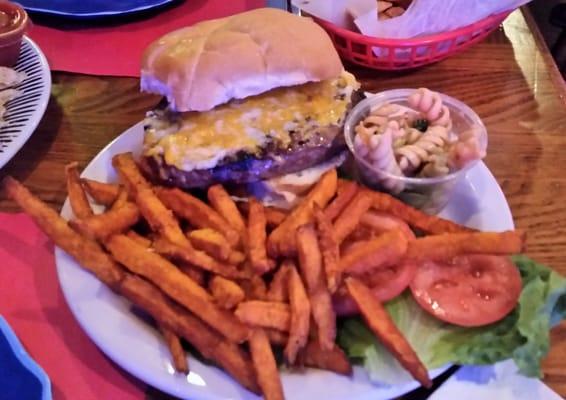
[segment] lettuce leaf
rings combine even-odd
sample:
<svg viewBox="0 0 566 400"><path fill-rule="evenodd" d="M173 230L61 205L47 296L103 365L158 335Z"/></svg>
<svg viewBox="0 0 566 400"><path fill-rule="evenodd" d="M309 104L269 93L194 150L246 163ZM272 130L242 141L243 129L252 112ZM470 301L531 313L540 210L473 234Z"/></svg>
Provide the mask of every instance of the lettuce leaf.
<svg viewBox="0 0 566 400"><path fill-rule="evenodd" d="M387 303L386 307L396 324L428 368L433 369L450 363L457 364L491 364L506 359L512 358L523 375L541 377L540 362L549 349L549 329L566 317L566 279L546 266L536 263L525 256L514 256L513 260L519 269L523 282L523 289L516 309L502 320L487 326L476 328L464 328L441 322L422 310L407 291L402 295ZM387 384L399 384L409 381L410 377L375 338L360 318L349 318L340 323L338 335L339 344L354 361L363 364L371 380Z"/></svg>

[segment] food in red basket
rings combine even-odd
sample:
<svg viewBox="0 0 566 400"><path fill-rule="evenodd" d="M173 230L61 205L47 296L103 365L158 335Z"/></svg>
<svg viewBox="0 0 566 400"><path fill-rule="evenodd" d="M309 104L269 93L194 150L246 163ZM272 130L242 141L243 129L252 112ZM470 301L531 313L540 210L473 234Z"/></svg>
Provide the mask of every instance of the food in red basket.
<svg viewBox="0 0 566 400"><path fill-rule="evenodd" d="M378 0L377 3L378 20L384 20L394 18L403 15L403 14L411 4L412 0L390 0L388 1Z"/></svg>
<svg viewBox="0 0 566 400"><path fill-rule="evenodd" d="M297 185L303 192L335 163L326 163L345 150L342 127L346 114L356 100L356 90L360 87L354 77L344 70L330 39L322 29L311 20L275 9L258 9L226 18L204 22L169 33L151 44L144 54L141 75L141 90L164 95L168 101L146 115L145 128L144 155L157 181L182 188L205 187L217 182L245 184L302 172L290 178L269 182L261 187L268 192L276 192L281 185L289 192ZM310 169L323 164L324 168L316 169L314 174Z"/></svg>
<svg viewBox="0 0 566 400"><path fill-rule="evenodd" d="M20 51L21 41L29 20L26 12L20 5L2 0L0 3L0 66L13 66L17 61Z"/></svg>

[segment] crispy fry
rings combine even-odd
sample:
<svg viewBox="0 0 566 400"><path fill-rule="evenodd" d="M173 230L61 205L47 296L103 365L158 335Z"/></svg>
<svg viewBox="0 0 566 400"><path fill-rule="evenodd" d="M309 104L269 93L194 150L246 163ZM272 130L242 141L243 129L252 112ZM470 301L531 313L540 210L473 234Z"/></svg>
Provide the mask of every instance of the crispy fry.
<svg viewBox="0 0 566 400"><path fill-rule="evenodd" d="M484 232L460 233L437 235L419 238L409 243L406 258L419 261L426 260L450 260L454 257L461 254L496 254L505 255L521 253L523 250L525 242L525 235L524 231L518 230L513 231L497 232Z"/></svg>
<svg viewBox="0 0 566 400"><path fill-rule="evenodd" d="M231 227L229 223L212 208L197 198L176 188L172 189L157 188L156 193L161 201L178 216L189 221L193 225L199 228L211 228L221 233L232 247L236 246L240 240L240 235L237 230Z"/></svg>
<svg viewBox="0 0 566 400"><path fill-rule="evenodd" d="M339 246L334 234L334 231L331 223L324 213L316 204L313 209L317 230L318 239L322 256L327 286L330 293L333 294L337 289L341 281L341 271L339 267Z"/></svg>
<svg viewBox="0 0 566 400"><path fill-rule="evenodd" d="M158 254L150 252L133 240L123 235L114 235L106 240L105 245L115 259L133 272L145 277L182 305L199 316L208 324L233 342L240 343L246 339L248 334L248 329L233 317L231 313L222 310L213 303L210 295L201 287L176 267Z"/></svg>
<svg viewBox="0 0 566 400"><path fill-rule="evenodd" d="M142 216L146 219L153 231L157 232L170 241L184 247L190 247L190 243L181 230L178 222L174 217L172 212L164 206L162 202L157 198L150 185L140 172L135 162L131 153L122 153L113 157L112 162L113 165L124 182L131 198L134 198Z"/></svg>
<svg viewBox="0 0 566 400"><path fill-rule="evenodd" d="M72 220L69 223L75 230L92 239L97 239L102 240L111 235L124 232L128 230L139 220L140 214L136 205L127 201L123 206L116 208L113 207L108 211L101 214L89 216L82 219Z"/></svg>
<svg viewBox="0 0 566 400"><path fill-rule="evenodd" d="M216 259L225 261L229 259L232 250L223 235L216 231L210 228L203 228L188 232L188 236L192 245L197 249L205 252Z"/></svg>
<svg viewBox="0 0 566 400"><path fill-rule="evenodd" d="M65 166L66 180L68 195L71 207L76 218L84 218L94 215L80 181L78 170L78 162L73 162Z"/></svg>
<svg viewBox="0 0 566 400"><path fill-rule="evenodd" d="M126 189L122 187L119 192L119 193L111 207L115 209L119 208L127 203L128 203L128 193Z"/></svg>
<svg viewBox="0 0 566 400"><path fill-rule="evenodd" d="M369 229L375 233L380 234L390 230L399 229L409 241L415 239L415 235L406 222L399 218L387 213L373 210L370 210L363 214L360 220L360 226Z"/></svg>
<svg viewBox="0 0 566 400"><path fill-rule="evenodd" d="M182 261L178 261L177 267L181 271L188 276L200 286L203 287L205 286L205 273L204 271L193 266L187 263Z"/></svg>
<svg viewBox="0 0 566 400"><path fill-rule="evenodd" d="M334 346L334 342L336 335L336 319L332 304L331 298L325 280L322 269L322 258L320 251L315 229L313 224L300 226L296 234L296 242L298 247L299 263L302 277L306 284L310 300L313 318L318 329L318 338L323 348L330 351Z"/></svg>
<svg viewBox="0 0 566 400"><path fill-rule="evenodd" d="M238 306L235 312L236 316L244 323L252 326L277 329L281 331L288 332L290 328L291 315L289 304L253 300L249 301L241 302Z"/></svg>
<svg viewBox="0 0 566 400"><path fill-rule="evenodd" d="M266 224L269 229L273 229L280 225L284 221L288 214L288 210L286 210L274 207L265 207ZM238 208L247 216L249 212L249 202L238 202Z"/></svg>
<svg viewBox="0 0 566 400"><path fill-rule="evenodd" d="M274 329L267 328L263 328L265 332L268 337L270 343L275 346L284 346L287 344L289 337L287 333L285 332Z"/></svg>
<svg viewBox="0 0 566 400"><path fill-rule="evenodd" d="M338 184L337 195L324 210L324 214L328 220L333 221L341 214L343 210L351 201L357 193L360 187L353 181L338 180Z"/></svg>
<svg viewBox="0 0 566 400"><path fill-rule="evenodd" d="M297 247L295 232L298 227L310 221L312 217L312 208L313 204L318 204L321 209L325 207L336 192L337 182L337 174L335 168L325 173L306 197L287 217L279 226L272 231L268 238L267 247L269 255L274 258L278 256L292 256L296 255Z"/></svg>
<svg viewBox="0 0 566 400"><path fill-rule="evenodd" d="M331 350L324 350L322 348L317 340L310 340L300 354L301 362L306 366L335 372L339 374L350 376L352 373L352 367L346 355L337 345Z"/></svg>
<svg viewBox="0 0 566 400"><path fill-rule="evenodd" d="M267 258L266 245L266 220L263 205L253 197L249 199L250 208L248 217L247 236L247 241L246 241L248 257L252 267L255 272L260 275L264 274L274 267L275 263L271 260Z"/></svg>
<svg viewBox="0 0 566 400"><path fill-rule="evenodd" d="M131 230L127 232L126 233L126 237L127 236L131 239L136 241L139 244L146 248L147 248L151 247L152 243L152 241L151 240L147 238L142 236L136 232L132 230Z"/></svg>
<svg viewBox="0 0 566 400"><path fill-rule="evenodd" d="M290 267L288 273L288 288L291 312L291 320L288 343L285 348L285 356L289 364L293 364L299 350L304 347L307 341L309 332L311 309L307 294L300 277L295 267Z"/></svg>
<svg viewBox="0 0 566 400"><path fill-rule="evenodd" d="M238 270L235 266L222 263L218 261L201 251L193 249L192 247L186 248L170 242L166 239L162 238L157 238L152 245L156 252L168 258L179 260L206 271L214 273L227 278L232 278L236 279L241 278L245 278L249 275L243 271Z"/></svg>
<svg viewBox="0 0 566 400"><path fill-rule="evenodd" d="M210 187L207 193L207 197L212 207L235 229L242 235L244 235L246 230L246 225L243 218L234 201L226 191L222 185L217 184Z"/></svg>
<svg viewBox="0 0 566 400"><path fill-rule="evenodd" d="M404 203L390 195L385 193L366 190L373 199L372 206L375 210L387 212L405 221L410 225L428 234L456 233L469 232L473 232L475 230L435 216L429 215Z"/></svg>
<svg viewBox="0 0 566 400"><path fill-rule="evenodd" d="M159 327L172 358L173 365L176 371L186 374L189 372L189 368L186 354L182 347L180 339L175 333L168 328L164 326L160 325Z"/></svg>
<svg viewBox="0 0 566 400"><path fill-rule="evenodd" d="M247 300L267 300L267 288L264 280L260 276L256 275L252 275L250 279L247 279L240 281L240 285L244 291L246 295ZM243 271L248 271L251 269L247 268Z"/></svg>
<svg viewBox="0 0 566 400"><path fill-rule="evenodd" d="M345 281L350 294L360 310L362 315L368 326L381 342L410 374L425 387L430 388L432 384L425 367L400 331L398 330L393 321L385 309L381 304L373 295L371 290L360 281L349 276Z"/></svg>
<svg viewBox="0 0 566 400"><path fill-rule="evenodd" d="M97 203L108 207L112 205L118 196L121 187L117 184L104 183L86 178L81 178L80 181L84 189L91 198Z"/></svg>
<svg viewBox="0 0 566 400"><path fill-rule="evenodd" d="M267 293L267 299L270 301L287 303L289 298L288 293L288 271L290 266L293 266L293 262L289 260L285 260L280 267L275 273L270 284L269 290Z"/></svg>
<svg viewBox="0 0 566 400"><path fill-rule="evenodd" d="M365 212L368 211L372 204L372 198L369 196L367 191L359 191L338 217L334 223L334 235L337 242L339 244L358 226L360 219Z"/></svg>
<svg viewBox="0 0 566 400"><path fill-rule="evenodd" d="M284 400L283 390L276 362L266 333L261 329L254 329L249 340L249 346L252 359L256 373L258 382L265 400Z"/></svg>
<svg viewBox="0 0 566 400"><path fill-rule="evenodd" d="M375 269L386 267L394 264L401 260L407 251L408 242L403 234L398 230L394 230L385 233L372 240L357 243L350 247L347 253L343 254L340 263L340 269L350 274L359 275L370 272Z"/></svg>
<svg viewBox="0 0 566 400"><path fill-rule="evenodd" d="M219 334L189 312L172 301L151 283L131 274L127 274L119 287L119 292L135 304L147 312L162 325L168 328L185 339L192 345L206 358L213 361L224 369L242 385L255 393L259 390L250 358L238 345L228 342Z"/></svg>
<svg viewBox="0 0 566 400"><path fill-rule="evenodd" d="M245 294L241 287L236 283L230 280L223 278L220 276L213 276L209 282L209 288L212 295L218 305L223 308L228 309L233 309L234 307L245 299Z"/></svg>
<svg viewBox="0 0 566 400"><path fill-rule="evenodd" d="M68 226L67 222L52 209L32 194L22 185L8 175L2 182L5 193L23 209L52 241L70 255L80 264L95 275L108 286L114 287L123 279L124 271L108 254L103 251L97 243L80 235Z"/></svg>

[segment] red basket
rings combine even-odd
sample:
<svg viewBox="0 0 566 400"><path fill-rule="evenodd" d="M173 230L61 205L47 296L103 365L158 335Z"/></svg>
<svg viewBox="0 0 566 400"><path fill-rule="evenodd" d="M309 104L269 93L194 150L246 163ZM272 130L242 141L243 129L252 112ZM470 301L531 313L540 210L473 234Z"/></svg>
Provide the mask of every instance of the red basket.
<svg viewBox="0 0 566 400"><path fill-rule="evenodd" d="M338 52L343 59L371 68L381 70L400 70L418 67L436 62L465 49L484 38L498 27L511 11L507 11L492 15L473 24L448 32L408 39L385 39L368 36L342 28L325 20L313 17L316 22L324 28L331 38Z"/></svg>

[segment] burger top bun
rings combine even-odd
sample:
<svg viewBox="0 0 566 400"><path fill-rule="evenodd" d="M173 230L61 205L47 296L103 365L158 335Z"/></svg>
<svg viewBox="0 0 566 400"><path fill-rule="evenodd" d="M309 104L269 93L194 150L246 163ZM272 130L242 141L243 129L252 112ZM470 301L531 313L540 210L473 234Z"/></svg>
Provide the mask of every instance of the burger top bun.
<svg viewBox="0 0 566 400"><path fill-rule="evenodd" d="M259 94L278 87L295 85L334 78L341 73L343 67L330 39L321 27L308 18L300 17L284 11L272 8L263 8L220 19L206 21L168 33L151 44L144 52L141 73L141 90L166 96L172 108L178 111L206 111L234 99L240 99Z"/></svg>

